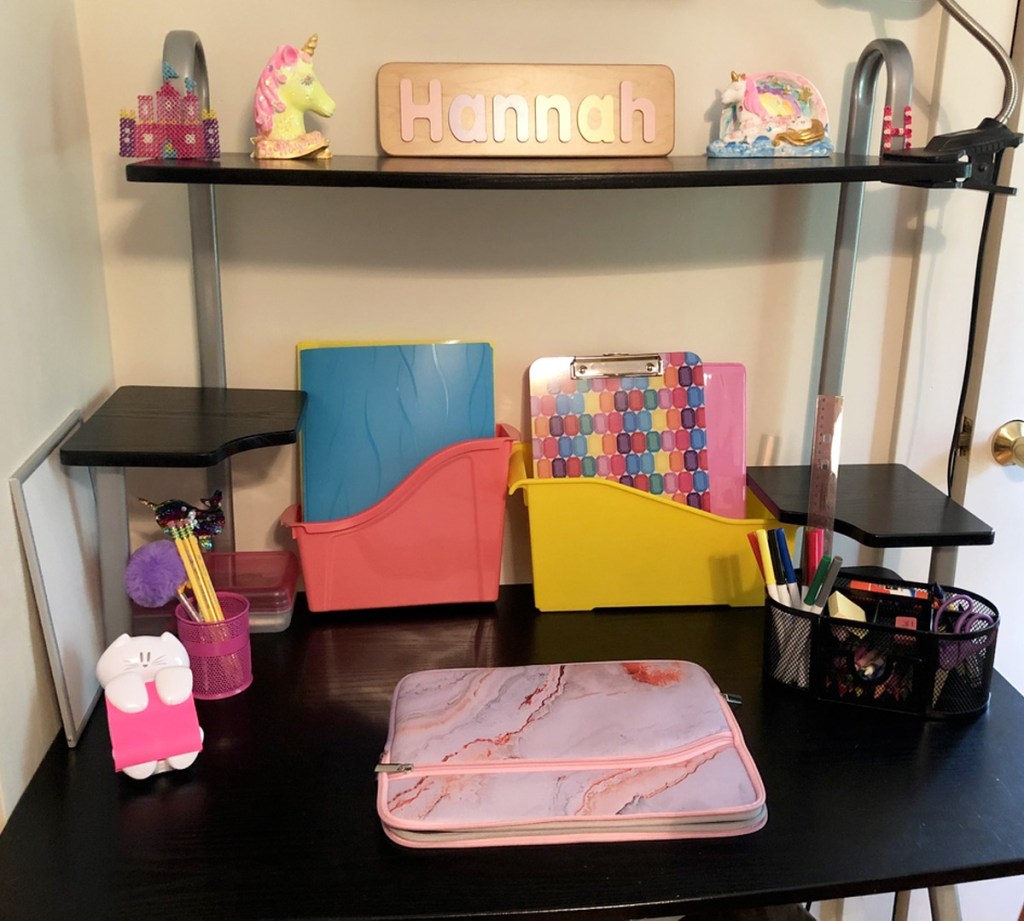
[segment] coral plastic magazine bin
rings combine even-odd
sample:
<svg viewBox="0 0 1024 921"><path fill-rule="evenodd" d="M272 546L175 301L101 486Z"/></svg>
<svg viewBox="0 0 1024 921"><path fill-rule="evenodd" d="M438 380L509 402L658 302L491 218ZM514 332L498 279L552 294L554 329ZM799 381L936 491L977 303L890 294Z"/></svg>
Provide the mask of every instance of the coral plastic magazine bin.
<svg viewBox="0 0 1024 921"><path fill-rule="evenodd" d="M309 610L313 612L463 602L495 601L498 596L507 490L508 461L514 435L505 426L498 426L496 437L459 442L430 456L383 499L356 515L330 522L302 522L300 506L290 506L281 517L297 542Z"/></svg>

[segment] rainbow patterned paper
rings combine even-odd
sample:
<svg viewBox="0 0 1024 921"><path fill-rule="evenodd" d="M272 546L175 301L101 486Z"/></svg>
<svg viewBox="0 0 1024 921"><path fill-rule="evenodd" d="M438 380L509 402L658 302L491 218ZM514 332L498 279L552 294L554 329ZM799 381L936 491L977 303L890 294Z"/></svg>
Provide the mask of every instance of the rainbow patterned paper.
<svg viewBox="0 0 1024 921"><path fill-rule="evenodd" d="M534 476L539 479L584 477L607 479L707 511L711 509L703 364L694 352L662 353L662 375L585 378L571 377L572 357L539 358L530 368L530 398Z"/></svg>

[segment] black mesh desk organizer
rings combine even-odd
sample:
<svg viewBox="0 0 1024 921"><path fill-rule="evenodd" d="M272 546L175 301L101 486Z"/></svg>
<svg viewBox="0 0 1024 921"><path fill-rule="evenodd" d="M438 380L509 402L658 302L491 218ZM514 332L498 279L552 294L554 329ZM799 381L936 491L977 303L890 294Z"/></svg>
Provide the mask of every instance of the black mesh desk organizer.
<svg viewBox="0 0 1024 921"><path fill-rule="evenodd" d="M954 593L968 597L975 611L987 616L977 619L971 630L959 633L895 626L885 611L868 611L867 623L803 611L767 599L764 641L764 676L816 699L932 718L972 717L982 713L988 705L999 622L998 613L990 601L970 592L948 587L947 595ZM891 587L930 590L924 584L886 580L881 583ZM842 593L849 588L851 578L841 576L834 587Z"/></svg>

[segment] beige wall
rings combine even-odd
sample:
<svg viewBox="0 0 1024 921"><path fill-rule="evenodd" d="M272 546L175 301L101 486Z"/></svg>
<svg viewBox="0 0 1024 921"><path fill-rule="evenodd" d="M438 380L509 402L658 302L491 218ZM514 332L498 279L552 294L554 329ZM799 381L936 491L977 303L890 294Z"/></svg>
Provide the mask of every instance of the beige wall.
<svg viewBox="0 0 1024 921"><path fill-rule="evenodd" d="M294 344L302 339L489 338L496 346L498 418L522 425L522 375L537 355L687 347L711 361L745 361L751 378L749 449L754 460L763 436L775 438L777 462L803 461L827 284L821 273L831 254L836 187L544 193L219 188L218 195L229 382L238 386L294 386ZM797 70L814 80L831 108L833 133L843 146L850 73L860 52L877 34L903 38L919 61L919 133L942 113L930 100L939 18L935 5L891 1L879 15L857 3L795 4L734 3L725 18L720 3L604 0L449 3L357 2L304 4L300 15L284 5L179 3L147 9L143 18L127 0L93 0L78 7L118 383L194 383L196 379L184 195L179 187L127 184L114 152L116 112L159 84L159 53L167 30L191 26L202 34L224 150L249 150L252 92L257 75L276 45L320 33L316 72L339 104L333 120L308 119L326 131L340 154L375 154L375 69L388 60L471 60L666 63L677 75L677 154L702 154L717 119L716 96L733 70ZM888 459L899 350L919 231L914 219L926 193L878 186L867 190L856 318L848 365L858 368L847 415L849 461ZM286 543L276 519L296 494L294 450L249 453L235 459L237 544L244 550ZM506 554L505 581L529 578L527 554L517 531ZM978 64L978 85L995 87L999 73ZM139 509L136 539L151 526ZM187 488L178 474L163 491ZM119 38L127 22L133 41Z"/></svg>
<svg viewBox="0 0 1024 921"><path fill-rule="evenodd" d="M302 5L256 2L145 4L120 0L42 0L8 15L0 45L10 61L44 53L32 93L14 101L14 117L22 136L33 135L32 156L4 148L5 246L9 283L0 299L5 331L22 344L3 366L12 436L1 443L8 470L13 470L72 408L87 408L114 378L118 384L196 384L185 192L179 187L128 184L116 154L118 110L159 85L162 38L170 29L195 29L204 41L224 150L248 150L252 88L274 46L320 33L316 71L339 105L333 120L309 120L329 135L338 154L375 154L374 74L388 60L664 63L677 75L677 154L701 154L717 119L716 96L732 70L795 70L814 80L830 107L833 136L843 148L851 70L864 45L879 35L906 41L916 62L915 127L918 137L973 124L999 106L1001 78L985 53L971 41L947 36L938 4L911 0L794 0L784 3L702 0L477 0L473 3L408 0L312 0ZM686 347L710 361L743 361L749 373L748 460L759 460L761 440L772 439L776 463L804 462L820 340L838 189L808 188L540 193L249 189L218 189L229 383L238 386L294 386L294 343L304 339L489 338L496 346L498 418L523 425L522 375L537 355ZM848 371L843 461L910 461L938 484L950 424L942 413L956 399L957 376L928 373L945 343L962 341L974 256L956 248L977 232L980 202L953 201L954 193L872 186L867 189ZM58 724L9 504L1 503L0 552L15 578L2 582L0 686L0 792L9 811ZM276 519L297 494L293 448L252 452L235 458L237 538L242 550L287 545ZM506 556L505 581L529 578L522 530L514 528ZM1008 36L1015 3L991 0L979 11L996 35ZM177 474L147 492L200 494ZM146 540L149 526L140 512L135 534Z"/></svg>
<svg viewBox="0 0 1024 921"><path fill-rule="evenodd" d="M4 437L0 439L0 467L5 479L21 466L73 410L88 410L112 384L112 370L87 121L76 23L71 0L37 0L6 7L0 37L0 55L7 73L20 75L4 92L4 143L0 148L0 199L4 212L0 225L0 324L4 345L0 373ZM0 792L0 827L17 801L59 728L56 701L9 494L0 501L0 564L5 576L0 582Z"/></svg>

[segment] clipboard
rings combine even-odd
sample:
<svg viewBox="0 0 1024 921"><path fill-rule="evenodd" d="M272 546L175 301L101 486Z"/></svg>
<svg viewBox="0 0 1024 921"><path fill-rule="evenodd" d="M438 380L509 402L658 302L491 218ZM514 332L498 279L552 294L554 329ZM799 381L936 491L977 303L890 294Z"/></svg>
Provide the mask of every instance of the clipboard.
<svg viewBox="0 0 1024 921"><path fill-rule="evenodd" d="M709 459L704 364L694 351L656 353L542 357L531 363L529 377L533 472L537 479L582 477L607 479L705 511L712 511L712 487Z"/></svg>

